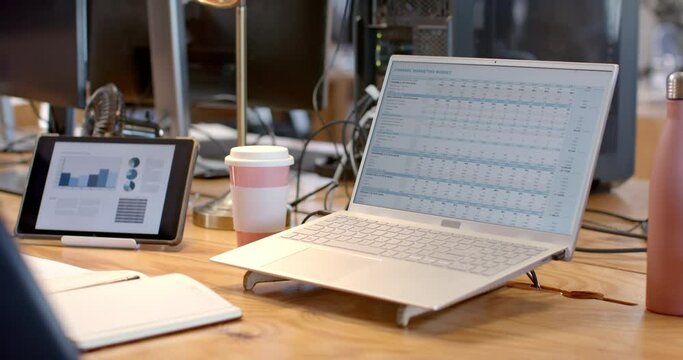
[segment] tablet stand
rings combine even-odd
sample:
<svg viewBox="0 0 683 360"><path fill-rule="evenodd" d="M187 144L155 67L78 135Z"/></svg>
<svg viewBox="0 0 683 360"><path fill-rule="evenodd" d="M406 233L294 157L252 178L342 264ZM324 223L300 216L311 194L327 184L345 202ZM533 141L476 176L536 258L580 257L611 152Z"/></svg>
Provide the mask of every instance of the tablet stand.
<svg viewBox="0 0 683 360"><path fill-rule="evenodd" d="M93 237L72 236L62 236L61 241L64 246L85 247L110 248L131 249L135 250L140 248L140 246L134 239L130 238Z"/></svg>
<svg viewBox="0 0 683 360"><path fill-rule="evenodd" d="M411 319L431 311L430 309L423 308L411 305L400 305L396 315L396 324L402 327L407 327ZM283 278L261 273L251 271L247 271L243 278L243 289L251 291L257 284L265 282L276 282L289 280Z"/></svg>

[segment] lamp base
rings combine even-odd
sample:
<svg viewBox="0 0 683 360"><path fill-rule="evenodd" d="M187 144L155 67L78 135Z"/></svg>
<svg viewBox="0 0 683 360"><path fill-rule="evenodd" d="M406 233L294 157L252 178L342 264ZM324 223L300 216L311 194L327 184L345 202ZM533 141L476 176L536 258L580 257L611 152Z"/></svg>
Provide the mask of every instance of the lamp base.
<svg viewBox="0 0 683 360"><path fill-rule="evenodd" d="M209 202L206 204L193 208L193 224L205 228L225 230L233 230L234 228L232 205L232 197L229 191L218 198Z"/></svg>

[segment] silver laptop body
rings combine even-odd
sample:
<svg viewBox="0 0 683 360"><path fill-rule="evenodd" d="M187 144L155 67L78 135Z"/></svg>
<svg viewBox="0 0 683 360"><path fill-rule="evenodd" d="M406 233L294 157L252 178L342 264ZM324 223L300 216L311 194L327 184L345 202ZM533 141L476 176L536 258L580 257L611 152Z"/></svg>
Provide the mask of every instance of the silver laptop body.
<svg viewBox="0 0 683 360"><path fill-rule="evenodd" d="M392 56L349 208L216 256L210 260L269 275L296 280L430 310L437 310L502 285L508 280L553 259L571 260L618 72L617 65L439 57Z"/></svg>

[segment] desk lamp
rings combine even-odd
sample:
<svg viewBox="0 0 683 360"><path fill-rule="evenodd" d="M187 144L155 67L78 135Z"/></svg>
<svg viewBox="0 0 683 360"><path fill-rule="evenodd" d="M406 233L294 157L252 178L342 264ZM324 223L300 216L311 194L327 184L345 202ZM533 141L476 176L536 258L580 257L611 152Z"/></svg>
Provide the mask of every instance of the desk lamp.
<svg viewBox="0 0 683 360"><path fill-rule="evenodd" d="M246 39L246 0L196 0L200 3L217 8L229 8L236 7L236 108L237 147L246 145L247 84ZM232 209L232 197L229 191L217 199L210 202L204 205L193 208L193 223L196 225L209 228L224 229L233 230Z"/></svg>

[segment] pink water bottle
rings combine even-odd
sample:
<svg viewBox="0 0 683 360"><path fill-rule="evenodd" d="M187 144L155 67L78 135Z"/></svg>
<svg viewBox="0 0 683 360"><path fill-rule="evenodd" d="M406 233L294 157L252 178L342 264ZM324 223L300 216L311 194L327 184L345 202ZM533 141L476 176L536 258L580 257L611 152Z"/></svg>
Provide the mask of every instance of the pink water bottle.
<svg viewBox="0 0 683 360"><path fill-rule="evenodd" d="M665 126L657 146L650 184L649 205L649 225L648 234L646 308L650 311L663 314L683 316L683 310L683 71L669 75L667 86L667 117Z"/></svg>

